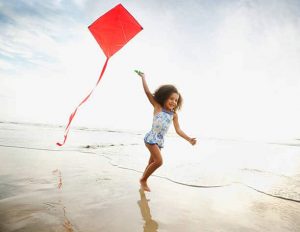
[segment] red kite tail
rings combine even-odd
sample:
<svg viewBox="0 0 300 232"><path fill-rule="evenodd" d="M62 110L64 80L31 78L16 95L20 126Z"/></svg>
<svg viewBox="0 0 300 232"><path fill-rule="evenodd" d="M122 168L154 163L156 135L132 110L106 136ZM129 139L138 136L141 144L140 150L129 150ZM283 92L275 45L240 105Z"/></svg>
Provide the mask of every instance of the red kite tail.
<svg viewBox="0 0 300 232"><path fill-rule="evenodd" d="M80 103L76 108L72 114L70 115L68 124L67 125L65 129L64 140L62 143L57 142L56 145L61 146L63 146L65 143L67 139L67 138L70 128L71 123L73 119L76 114L78 109L81 105L87 101L93 92L95 88L96 88L104 73L109 59L109 57L108 56L103 67L100 75L96 84L92 90Z"/></svg>

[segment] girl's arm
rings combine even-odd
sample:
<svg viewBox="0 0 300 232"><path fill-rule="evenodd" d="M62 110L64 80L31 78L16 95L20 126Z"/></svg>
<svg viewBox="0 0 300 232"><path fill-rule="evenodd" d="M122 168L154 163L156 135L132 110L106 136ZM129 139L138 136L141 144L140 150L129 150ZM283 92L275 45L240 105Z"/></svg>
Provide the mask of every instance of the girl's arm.
<svg viewBox="0 0 300 232"><path fill-rule="evenodd" d="M191 138L182 131L179 125L178 116L176 113L174 113L173 122L175 129L176 133L183 138L193 145L195 145L197 141L196 142L196 138Z"/></svg>
<svg viewBox="0 0 300 232"><path fill-rule="evenodd" d="M143 88L146 95L148 99L155 109L160 108L160 106L154 98L154 97L150 91L147 84L145 77L145 74L141 72L140 72L137 74L141 77L142 81Z"/></svg>

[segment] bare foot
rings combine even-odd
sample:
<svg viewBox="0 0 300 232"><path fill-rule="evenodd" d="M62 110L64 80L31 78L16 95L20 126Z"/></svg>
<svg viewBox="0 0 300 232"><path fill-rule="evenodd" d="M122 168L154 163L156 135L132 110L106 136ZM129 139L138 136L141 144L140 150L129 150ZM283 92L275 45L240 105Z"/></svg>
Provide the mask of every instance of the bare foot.
<svg viewBox="0 0 300 232"><path fill-rule="evenodd" d="M140 182L142 190L149 192L151 191L147 184L147 182L145 181L140 180Z"/></svg>

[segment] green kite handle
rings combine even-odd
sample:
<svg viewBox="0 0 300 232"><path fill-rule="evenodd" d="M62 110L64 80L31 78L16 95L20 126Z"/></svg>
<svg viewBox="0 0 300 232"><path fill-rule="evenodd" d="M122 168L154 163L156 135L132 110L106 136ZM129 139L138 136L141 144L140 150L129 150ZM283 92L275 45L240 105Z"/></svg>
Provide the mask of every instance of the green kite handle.
<svg viewBox="0 0 300 232"><path fill-rule="evenodd" d="M139 75L144 73L138 70L134 70L134 72L135 72Z"/></svg>

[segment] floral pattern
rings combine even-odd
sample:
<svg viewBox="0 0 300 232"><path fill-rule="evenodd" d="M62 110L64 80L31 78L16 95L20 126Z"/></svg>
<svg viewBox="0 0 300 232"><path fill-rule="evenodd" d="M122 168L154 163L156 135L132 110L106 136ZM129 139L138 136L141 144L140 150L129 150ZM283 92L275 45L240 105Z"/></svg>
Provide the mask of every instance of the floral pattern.
<svg viewBox="0 0 300 232"><path fill-rule="evenodd" d="M152 144L156 144L161 148L163 147L164 141L164 135L166 134L173 119L173 112L163 109L162 111L155 115L154 114L153 120L152 127L151 131L146 134L144 138L145 143Z"/></svg>

